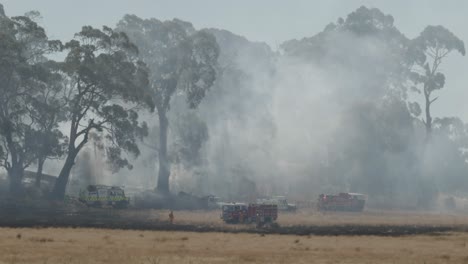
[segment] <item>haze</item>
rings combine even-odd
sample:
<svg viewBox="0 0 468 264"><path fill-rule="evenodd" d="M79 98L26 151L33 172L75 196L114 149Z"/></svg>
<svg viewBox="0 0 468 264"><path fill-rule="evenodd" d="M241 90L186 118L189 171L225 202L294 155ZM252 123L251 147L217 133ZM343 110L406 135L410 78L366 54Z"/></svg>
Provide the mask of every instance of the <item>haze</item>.
<svg viewBox="0 0 468 264"><path fill-rule="evenodd" d="M157 0L102 0L98 1L88 0L3 0L8 15L20 15L31 10L39 10L43 17L43 24L51 38L68 39L84 25L100 26L105 25L115 25L124 14L133 14L146 18L154 17L163 20L178 18L193 23L196 28L221 28L246 37L252 41L267 42L275 51L282 42L296 38L310 37L321 31L329 23L335 21L339 17L344 17L361 5L379 8L382 12L393 15L397 27L409 38L415 37L428 25L443 25L463 40L468 41L468 28L466 24L466 15L468 11L468 2L463 0L444 1L430 0L404 1L406 0L386 1L339 0L319 1L298 0L294 1L266 0L250 1L246 0L230 1L208 0L197 1L169 0L165 1ZM449 73L444 91L440 99L433 107L433 116L459 116L468 122L468 105L465 100L468 96L468 76L465 71L468 67L468 58L459 56L449 56L442 70Z"/></svg>
<svg viewBox="0 0 468 264"><path fill-rule="evenodd" d="M275 0L170 0L0 0L0 263L314 263L342 263L468 263L468 57L466 53L468 1Z"/></svg>

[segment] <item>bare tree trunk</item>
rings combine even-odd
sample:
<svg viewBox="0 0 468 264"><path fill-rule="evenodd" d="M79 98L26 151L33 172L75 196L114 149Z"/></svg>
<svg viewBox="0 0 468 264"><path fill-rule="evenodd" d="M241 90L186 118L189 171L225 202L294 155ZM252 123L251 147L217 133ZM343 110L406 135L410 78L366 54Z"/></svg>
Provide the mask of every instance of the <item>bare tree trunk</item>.
<svg viewBox="0 0 468 264"><path fill-rule="evenodd" d="M157 186L156 190L165 193L169 193L169 182L170 172L169 165L170 167L169 161L167 157L167 142L168 124L168 120L165 111L160 111L158 110L160 129L159 164L159 172Z"/></svg>
<svg viewBox="0 0 468 264"><path fill-rule="evenodd" d="M24 172L23 168L20 166L16 165L14 166L8 170L9 182L9 190L11 195L14 196L19 196L22 190L22 180Z"/></svg>
<svg viewBox="0 0 468 264"><path fill-rule="evenodd" d="M45 159L38 158L38 166L36 175L36 179L35 184L37 188L40 188L41 184L42 176L43 167L45 160Z"/></svg>
<svg viewBox="0 0 468 264"><path fill-rule="evenodd" d="M430 100L430 93L428 90L429 88L426 83L424 87L425 103L425 110L426 118L425 123L427 140L430 136L432 131L432 119L430 111L430 108L432 102L434 102Z"/></svg>
<svg viewBox="0 0 468 264"><path fill-rule="evenodd" d="M431 134L432 130L432 118L430 112L430 102L428 97L426 95L426 105L425 109L426 115L426 119L425 123L427 135L429 136Z"/></svg>
<svg viewBox="0 0 468 264"><path fill-rule="evenodd" d="M63 167L55 183L53 190L51 194L51 198L54 199L59 200L63 200L65 196L66 187L69 179L70 173L72 169L78 152L76 151L72 151L67 157L67 158Z"/></svg>
<svg viewBox="0 0 468 264"><path fill-rule="evenodd" d="M12 127L11 123L7 123L3 129L5 130L6 134L5 138L6 138L8 148L10 149L11 161L11 167L7 168L9 180L10 187L9 185L9 191L12 196L19 196L22 188L22 180L24 172L22 154L21 156L20 151L17 151L13 138L12 131Z"/></svg>

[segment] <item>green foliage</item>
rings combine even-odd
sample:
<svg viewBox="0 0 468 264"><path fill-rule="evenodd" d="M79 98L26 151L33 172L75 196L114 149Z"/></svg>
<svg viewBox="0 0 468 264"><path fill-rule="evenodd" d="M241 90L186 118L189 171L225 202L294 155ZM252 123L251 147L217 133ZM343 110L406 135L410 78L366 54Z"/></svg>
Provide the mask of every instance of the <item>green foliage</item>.
<svg viewBox="0 0 468 264"><path fill-rule="evenodd" d="M61 138L61 133L57 130L53 131L43 130L43 125L51 122L51 128L56 126L56 122L50 118L50 114L57 109L50 110L48 100L42 101L41 96L47 93L49 88L57 80L57 76L52 73L46 58L47 54L60 48L60 43L56 41L50 41L45 33L45 30L32 20L32 12L27 16L21 16L9 18L5 16L0 16L0 76L0 133L1 143L4 154L0 163L9 173L11 182L18 184L21 180L24 169L32 164L43 151L54 152ZM39 114L43 117L38 118ZM39 15L36 11L34 14Z"/></svg>
<svg viewBox="0 0 468 264"><path fill-rule="evenodd" d="M336 80L341 81L349 86L354 84L346 79L355 79L361 82L358 88L367 99L374 100L379 97L391 96L406 99L407 95L407 83L411 62L407 57L409 40L395 27L392 16L386 14L375 8L360 7L355 11L348 15L346 19L338 19L337 23L328 24L323 31L311 37L288 41L280 45L286 57L302 63L311 63L327 71L334 72L337 76L344 75ZM337 97L343 96L348 101L344 89Z"/></svg>
<svg viewBox="0 0 468 264"><path fill-rule="evenodd" d="M144 124L139 124L137 110L143 108L153 109L153 103L148 91L147 67L137 58L138 52L136 47L124 33L115 32L109 28L104 26L102 31L86 25L79 33L75 34L75 38L64 45L64 50L68 52L64 62L55 64L55 69L66 79L65 95L61 100L65 103L63 108L66 118L70 123L70 144L68 148L68 155L76 155L88 141L90 132L92 131L104 133L107 142L110 161L118 167L125 166L130 167L127 160L121 157L121 152L114 152L117 147L136 155L140 154L136 141L147 133Z"/></svg>
<svg viewBox="0 0 468 264"><path fill-rule="evenodd" d="M439 26L428 26L421 32L420 36L415 39L413 45L421 51L426 52L439 52L442 54L453 51L458 51L460 54L465 55L465 49L464 42L443 26L437 25ZM438 55L433 53L427 55Z"/></svg>
<svg viewBox="0 0 468 264"><path fill-rule="evenodd" d="M416 70L412 72L412 79L415 84L424 83L424 93L429 96L435 90L443 89L445 82L445 76L439 71L439 67L445 57L453 51L458 51L460 54L465 55L465 49L463 41L456 37L452 32L441 26L427 26L418 37L411 41L410 47L408 51L408 56L412 59L412 63L416 66Z"/></svg>
<svg viewBox="0 0 468 264"><path fill-rule="evenodd" d="M383 30L397 30L394 26L394 18L390 15L386 15L376 8L369 9L364 6L362 6L353 12L348 15L346 20L341 24L346 28L352 32L362 35L373 34L379 34Z"/></svg>
<svg viewBox="0 0 468 264"><path fill-rule="evenodd" d="M185 93L187 103L190 108L196 108L216 79L216 66L219 53L219 48L214 37L205 31L196 31L191 24L177 19L162 22L156 19L142 19L133 15L126 15L118 24L117 29L126 33L139 48L140 52L140 58L145 62L149 69L149 85L158 113L160 125L159 156L159 169L158 188L165 193L169 191L170 164L167 155L167 136L169 124L167 114L170 108L171 99L175 93L180 92Z"/></svg>
<svg viewBox="0 0 468 264"><path fill-rule="evenodd" d="M207 90L213 83L215 79L216 73L215 67L219 52L219 49L215 39L211 34L203 31L195 31L190 23L177 20L163 22L156 19L151 19L145 20L133 15L126 15L119 23L117 28L127 33L140 49L140 56L147 65L150 71L150 85L153 90L153 94L158 111L168 111L170 104L170 99L177 89L180 89L187 94L187 102L192 107L196 107L204 96Z"/></svg>
<svg viewBox="0 0 468 264"><path fill-rule="evenodd" d="M416 102L409 102L408 105L409 112L414 116L416 117L420 116L422 111L420 105Z"/></svg>
<svg viewBox="0 0 468 264"><path fill-rule="evenodd" d="M408 40L393 24L394 20L391 15L386 15L376 8L369 8L362 6L355 11L349 14L346 19L339 18L337 23L331 23L321 32L312 37L299 40L292 40L284 43L280 46L288 56L293 56L302 57L308 59L320 60L328 56L333 55L329 49L329 41L333 39L336 35L345 33L358 38L371 38L385 42L390 53L400 58L402 53L406 48Z"/></svg>
<svg viewBox="0 0 468 264"><path fill-rule="evenodd" d="M410 73L410 78L416 85L413 90L424 94L426 113L425 119L423 121L426 127L426 135L430 136L432 129L431 105L439 98L432 98L432 93L443 88L445 84L445 75L440 70L440 66L446 56L455 51L459 52L461 55L465 55L464 42L447 29L441 26L427 26L418 37L411 41L408 51L408 57L413 65L414 70ZM418 88L418 85L423 86Z"/></svg>
<svg viewBox="0 0 468 264"><path fill-rule="evenodd" d="M415 40L409 40L395 27L393 17L373 8L360 7L346 17L328 25L323 31L309 38L285 42L282 47L286 56L302 63L313 63L328 72L339 73L340 68L353 73L351 77L361 80L358 87L354 87L352 82L343 81L343 88L337 91L348 95L347 90L365 91L359 99L347 101L337 134L328 148L335 154L327 156L329 164L322 171L335 184L339 183L355 191L361 191L375 196L415 198L412 201L420 199L421 206L427 206L422 201L430 201L437 193L437 187L442 187L444 169L459 178L451 182L465 182L460 175L464 172L466 177L466 160L463 156L463 144L441 130L443 121L435 119L436 135L432 142L420 140L417 136L422 129L413 117L419 117L423 111L417 102L408 102L407 90L424 94L426 101L426 126L431 123L430 106L437 98L431 98L431 92L444 88L445 76L440 71L439 65L450 52L455 51L465 55L464 43L448 30L440 26L429 26ZM409 193L417 186L423 187L420 193ZM444 185L443 190L455 190L455 184L450 187ZM438 164L436 169L431 164ZM378 52L372 53L375 48Z"/></svg>
<svg viewBox="0 0 468 264"><path fill-rule="evenodd" d="M119 23L116 31L106 26L101 29L86 26L66 43L48 39L46 32L36 21L42 17L34 10L23 16L7 17L0 3L0 165L7 169L13 183L20 182L23 170L37 161L40 165L47 159L66 158L54 192L63 196L70 171L79 152L91 141L103 151L114 172L124 167L131 170L130 155L140 156L139 141L149 134L147 124L139 121L142 110L158 110L159 126L154 126L151 150L158 150L159 154L152 153L151 159L160 158L160 177L168 182L170 162L179 163L190 169L196 168L204 186L210 174L226 175L221 181L231 182L241 190L256 191L255 183L250 181L253 174L275 176L274 163L280 163L274 152L277 126L270 107L275 95L268 88L257 88L260 80L270 79L280 68L274 60L318 65L325 73L336 76L336 93L328 98L338 99L340 121L336 125L336 134L328 138L326 165L313 161L323 185L331 184L336 188L365 192L376 197L411 198L421 206L428 207L438 191L461 191L468 186L468 126L459 118L431 118L430 106L437 98L431 97L434 92L444 88L447 79L440 67L445 57L453 52L465 55L466 51L462 40L442 26L428 26L414 40L409 40L396 28L393 17L375 8L360 7L345 18L340 18L312 37L286 42L281 46L285 55L275 54L266 44L254 43L222 30L196 30L190 23L176 19L164 21L127 15ZM424 95L426 102L424 122L429 131L433 127L434 138L424 143L417 136L422 130L420 122L416 122L423 112L418 102L408 102L407 89ZM213 164L204 167L203 145L214 137L212 148ZM49 60L48 54L64 51L66 59L58 62ZM257 131L242 131L251 121ZM294 161L300 154L293 153L286 158ZM64 124L68 126L66 136L59 127ZM235 133L244 133L248 136L233 138ZM207 96L207 92L213 85L217 89ZM90 176L89 168L80 174ZM349 99L356 91L361 92L355 98ZM167 153L168 142L172 150ZM250 135L262 135L256 139Z"/></svg>

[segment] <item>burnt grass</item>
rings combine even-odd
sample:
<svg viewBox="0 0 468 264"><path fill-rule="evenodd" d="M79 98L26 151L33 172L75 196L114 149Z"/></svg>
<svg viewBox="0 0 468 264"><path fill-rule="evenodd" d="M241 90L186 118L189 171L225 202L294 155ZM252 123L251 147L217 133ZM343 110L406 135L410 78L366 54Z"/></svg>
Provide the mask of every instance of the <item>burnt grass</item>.
<svg viewBox="0 0 468 264"><path fill-rule="evenodd" d="M16 208L12 210L3 210L0 210L0 227L21 228L47 228L51 227L64 228L90 228L134 230L175 231L198 232L247 233L297 235L306 236L310 235L327 236L365 236L363 235L382 236L435 235L450 232L468 232L468 226L447 226L439 225L435 226L423 225L322 225L318 226L306 225L284 226L274 225L267 227L257 228L253 225L246 225L233 227L224 225L220 226L207 224L170 224L166 221L150 220L144 217L137 217L126 214L124 210L50 210L24 210Z"/></svg>

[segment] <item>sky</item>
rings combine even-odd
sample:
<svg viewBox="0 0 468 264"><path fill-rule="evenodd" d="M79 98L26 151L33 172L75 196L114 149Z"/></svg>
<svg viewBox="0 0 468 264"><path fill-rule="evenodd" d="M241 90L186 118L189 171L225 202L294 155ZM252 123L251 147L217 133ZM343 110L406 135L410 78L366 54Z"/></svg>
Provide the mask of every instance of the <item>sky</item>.
<svg viewBox="0 0 468 264"><path fill-rule="evenodd" d="M43 16L42 23L51 38L67 40L84 25L100 26L104 25L113 26L126 14L133 14L146 18L154 17L161 20L176 18L191 22L197 28L211 27L225 29L254 41L267 42L273 49L277 49L282 42L295 38L309 37L321 31L328 23L336 21L338 17L345 17L360 6L375 7L394 17L396 26L409 38L415 37L428 25L442 25L446 27L468 44L468 0L453 0L449 1L435 0L293 0L286 1L280 0L160 0L0 0L9 16L21 15L30 10L38 10ZM433 116L459 116L468 122L468 56L463 57L458 54L452 54L441 67L446 76L446 87L436 95L440 97L433 107Z"/></svg>

